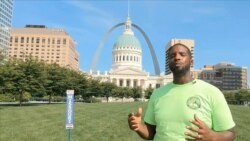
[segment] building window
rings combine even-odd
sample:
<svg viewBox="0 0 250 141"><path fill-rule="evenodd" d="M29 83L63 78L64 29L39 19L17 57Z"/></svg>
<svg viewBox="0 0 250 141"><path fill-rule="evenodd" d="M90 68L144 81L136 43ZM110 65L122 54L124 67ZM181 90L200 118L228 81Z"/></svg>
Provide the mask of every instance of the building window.
<svg viewBox="0 0 250 141"><path fill-rule="evenodd" d="M126 80L126 86L129 87L130 85L130 80Z"/></svg>
<svg viewBox="0 0 250 141"><path fill-rule="evenodd" d="M21 37L21 43L24 43L24 37Z"/></svg>
<svg viewBox="0 0 250 141"><path fill-rule="evenodd" d="M134 80L133 85L133 87L137 87L137 82L138 81Z"/></svg>
<svg viewBox="0 0 250 141"><path fill-rule="evenodd" d="M45 44L45 38L42 39L42 44Z"/></svg>
<svg viewBox="0 0 250 141"><path fill-rule="evenodd" d="M119 86L123 86L123 80L119 80Z"/></svg>
<svg viewBox="0 0 250 141"><path fill-rule="evenodd" d="M38 38L36 38L36 43L39 43L40 41L40 39Z"/></svg>
<svg viewBox="0 0 250 141"><path fill-rule="evenodd" d="M18 43L18 37L15 37L15 43Z"/></svg>
<svg viewBox="0 0 250 141"><path fill-rule="evenodd" d="M66 43L66 39L64 37L63 42L64 46Z"/></svg>

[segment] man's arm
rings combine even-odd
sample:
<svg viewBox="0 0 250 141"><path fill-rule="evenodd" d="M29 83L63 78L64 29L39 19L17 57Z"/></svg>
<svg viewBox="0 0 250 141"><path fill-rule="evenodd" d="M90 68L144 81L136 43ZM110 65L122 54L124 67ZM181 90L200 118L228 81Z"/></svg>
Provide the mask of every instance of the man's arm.
<svg viewBox="0 0 250 141"><path fill-rule="evenodd" d="M154 125L149 124L145 122L145 123L144 125L141 121L142 115L142 108L138 108L137 114L135 115L134 113L130 113L128 117L128 122L130 129L134 131L142 138L148 140L152 140L154 137L156 130L156 126Z"/></svg>
<svg viewBox="0 0 250 141"><path fill-rule="evenodd" d="M215 137L215 141L234 141L235 135L235 133L234 128L232 128L226 131L219 132L215 132L214 139Z"/></svg>
<svg viewBox="0 0 250 141"><path fill-rule="evenodd" d="M151 125L145 122L144 126L142 123L141 127L142 126L139 130L136 131L139 136L144 139L149 140L153 140L156 130L156 126L155 125Z"/></svg>

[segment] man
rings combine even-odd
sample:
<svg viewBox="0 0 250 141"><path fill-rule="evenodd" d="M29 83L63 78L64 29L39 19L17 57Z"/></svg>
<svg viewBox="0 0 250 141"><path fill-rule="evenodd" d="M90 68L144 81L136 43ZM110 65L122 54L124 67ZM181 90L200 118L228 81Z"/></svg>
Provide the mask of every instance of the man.
<svg viewBox="0 0 250 141"><path fill-rule="evenodd" d="M215 87L201 80L193 80L190 74L190 66L192 62L190 49L182 44L174 44L168 51L169 67L173 74L173 82L155 90L150 98L145 116L144 117L144 125L141 121L142 113L142 109L138 108L137 114L131 113L129 114L128 121L130 129L138 133L138 135L147 140L162 141L182 141L186 140L191 141L233 141L235 136L234 129L235 124L232 118L231 112L221 91Z"/></svg>

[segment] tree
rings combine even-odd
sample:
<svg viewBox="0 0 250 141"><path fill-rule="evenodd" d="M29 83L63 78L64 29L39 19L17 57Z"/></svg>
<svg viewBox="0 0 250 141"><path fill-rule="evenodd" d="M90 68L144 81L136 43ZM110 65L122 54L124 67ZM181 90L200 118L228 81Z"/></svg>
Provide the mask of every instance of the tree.
<svg viewBox="0 0 250 141"><path fill-rule="evenodd" d="M108 101L109 97L113 95L112 92L117 86L113 83L109 82L102 82L101 85L101 96L105 96L108 103Z"/></svg>
<svg viewBox="0 0 250 141"><path fill-rule="evenodd" d="M135 87L133 88L132 89L132 97L135 98L142 98L142 88L140 87Z"/></svg>
<svg viewBox="0 0 250 141"><path fill-rule="evenodd" d="M127 97L125 98L132 96L133 92L131 88L127 87L117 87L114 91L116 92L116 96L122 98L123 101L123 98Z"/></svg>
<svg viewBox="0 0 250 141"><path fill-rule="evenodd" d="M0 66L4 65L6 62L6 53L4 49L0 47Z"/></svg>
<svg viewBox="0 0 250 141"><path fill-rule="evenodd" d="M150 87L148 87L145 91L145 98L148 99L149 99L152 94L154 89Z"/></svg>
<svg viewBox="0 0 250 141"><path fill-rule="evenodd" d="M86 91L82 97L86 100L93 96L100 96L101 92L101 84L99 79L93 79L92 78L88 79L88 81Z"/></svg>

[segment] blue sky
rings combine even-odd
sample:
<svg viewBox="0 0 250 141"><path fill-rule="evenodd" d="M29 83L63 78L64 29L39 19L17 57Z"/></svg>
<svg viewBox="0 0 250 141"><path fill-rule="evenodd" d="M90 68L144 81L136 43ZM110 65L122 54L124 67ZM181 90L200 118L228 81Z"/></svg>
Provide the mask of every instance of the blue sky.
<svg viewBox="0 0 250 141"><path fill-rule="evenodd" d="M134 24L138 25L145 31L154 47L157 56L161 71L164 72L165 56L165 47L171 38L184 39L191 39L195 40L195 68L198 69L202 67L206 64L214 65L220 62L231 62L238 66L246 66L249 70L250 64L250 5L250 1L238 0L223 0L219 1L191 0L184 1L178 0L160 1L154 0L130 0L130 16ZM113 26L126 20L128 11L127 1L123 0L97 0L93 1L67 0L14 0L14 6L12 26L17 27L22 27L28 24L41 24L51 28L64 28L73 38L77 43L77 49L80 54L80 70L89 71L93 57L102 38L107 31ZM111 59L112 53L112 48L114 43L122 32L124 28L120 27L113 31L105 43L96 67L101 71L110 70L112 63ZM154 75L154 69L150 53L142 34L133 28L136 37L140 40L143 52L143 69Z"/></svg>

